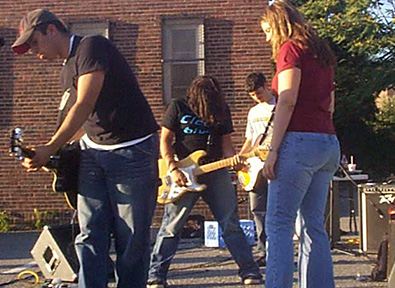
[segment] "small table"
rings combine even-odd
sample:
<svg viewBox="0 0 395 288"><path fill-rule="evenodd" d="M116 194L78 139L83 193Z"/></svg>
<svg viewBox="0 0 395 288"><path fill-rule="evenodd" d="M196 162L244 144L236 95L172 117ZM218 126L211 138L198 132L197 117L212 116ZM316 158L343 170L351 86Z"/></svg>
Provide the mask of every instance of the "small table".
<svg viewBox="0 0 395 288"><path fill-rule="evenodd" d="M339 205L340 199L340 183L347 183L347 185L353 185L352 181L347 176L343 177L334 176L330 184L330 189L328 199L327 209L327 213L329 216L326 226L329 235L331 238L332 247L334 243L340 240L340 209ZM357 191L357 187L350 186L352 187L348 189L349 196L349 229L352 233L354 225L354 231L357 231L357 227L355 211L356 211L355 205L354 190ZM352 180L359 184L367 182L369 178L368 174L351 174L350 176Z"/></svg>

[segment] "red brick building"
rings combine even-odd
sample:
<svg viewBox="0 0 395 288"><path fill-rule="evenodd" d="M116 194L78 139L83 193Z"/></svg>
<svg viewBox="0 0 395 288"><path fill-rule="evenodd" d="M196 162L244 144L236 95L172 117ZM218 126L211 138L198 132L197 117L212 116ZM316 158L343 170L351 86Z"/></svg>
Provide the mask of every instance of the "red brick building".
<svg viewBox="0 0 395 288"><path fill-rule="evenodd" d="M0 49L0 212L5 211L14 224L32 223L38 219L32 211L36 208L43 217L48 214L57 221L67 222L71 213L62 196L52 192L51 187L52 176L45 172L27 173L14 158L9 157L9 134L12 128L19 126L24 129L24 140L26 144L37 144L45 142L54 132L60 95L59 72L62 60L52 63L42 63L32 55L27 54L20 56L13 54L10 46L16 38L19 21L28 11L38 8L47 8L54 12L69 24L72 30L84 34L102 33L111 39L126 57L137 77L143 91L152 107L159 123L166 104L172 97L183 95L190 80L197 74L209 74L215 76L221 84L232 113L235 130L234 141L238 149L242 145L247 113L253 104L244 91L244 80L247 74L253 71L263 71L271 79L270 48L264 41L264 36L260 29L259 19L264 7L269 4L267 0L128 0L36 0L2 0L0 4L0 36L5 38L7 44ZM203 214L207 220L212 217L204 203L199 202L192 214ZM241 216L246 217L247 205L245 201L239 205ZM155 219L157 224L163 210L158 206ZM238 192L241 199L245 194Z"/></svg>

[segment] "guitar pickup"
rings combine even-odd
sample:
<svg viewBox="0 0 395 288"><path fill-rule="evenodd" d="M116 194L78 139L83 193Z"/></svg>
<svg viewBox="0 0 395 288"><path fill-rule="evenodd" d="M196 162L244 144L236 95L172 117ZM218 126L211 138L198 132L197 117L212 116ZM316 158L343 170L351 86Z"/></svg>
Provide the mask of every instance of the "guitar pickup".
<svg viewBox="0 0 395 288"><path fill-rule="evenodd" d="M169 194L169 190L164 190L162 194L161 194L159 198L162 199L167 199L167 198Z"/></svg>
<svg viewBox="0 0 395 288"><path fill-rule="evenodd" d="M172 182L171 176L170 175L166 175L164 178L163 176L166 186L171 186Z"/></svg>

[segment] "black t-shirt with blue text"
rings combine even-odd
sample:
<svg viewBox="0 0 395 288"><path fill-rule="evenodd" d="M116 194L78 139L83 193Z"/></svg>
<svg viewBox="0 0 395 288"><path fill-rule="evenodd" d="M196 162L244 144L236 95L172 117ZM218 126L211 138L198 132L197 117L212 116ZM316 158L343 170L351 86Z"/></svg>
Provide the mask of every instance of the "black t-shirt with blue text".
<svg viewBox="0 0 395 288"><path fill-rule="evenodd" d="M209 153L207 159L211 161L220 159L223 157L222 144L222 136L234 132L229 108L226 107L227 114L226 121L218 123L214 127L201 120L190 108L184 100L173 100L167 109L161 125L175 133L175 141L173 147L175 152L179 159L183 159L196 150L203 150Z"/></svg>

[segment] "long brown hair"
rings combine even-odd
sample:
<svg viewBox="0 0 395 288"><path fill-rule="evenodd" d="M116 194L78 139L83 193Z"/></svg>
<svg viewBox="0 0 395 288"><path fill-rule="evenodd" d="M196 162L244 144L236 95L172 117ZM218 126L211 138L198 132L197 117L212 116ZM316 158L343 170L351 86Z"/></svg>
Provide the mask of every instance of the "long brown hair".
<svg viewBox="0 0 395 288"><path fill-rule="evenodd" d="M195 114L208 124L213 125L217 122L222 122L226 117L226 106L222 92L221 88L217 80L211 76L205 75L203 76L199 76L194 79L189 87L188 92L188 97L187 101L189 106Z"/></svg>
<svg viewBox="0 0 395 288"><path fill-rule="evenodd" d="M301 13L287 0L278 0L267 8L261 18L261 23L263 22L268 23L272 31L272 35L270 41L272 48L272 56L275 62L282 45L287 41L291 41L300 46L304 50L310 53L319 60L321 66L326 67L334 65L336 60L334 55L328 44L324 40L320 39L313 27L306 21Z"/></svg>

